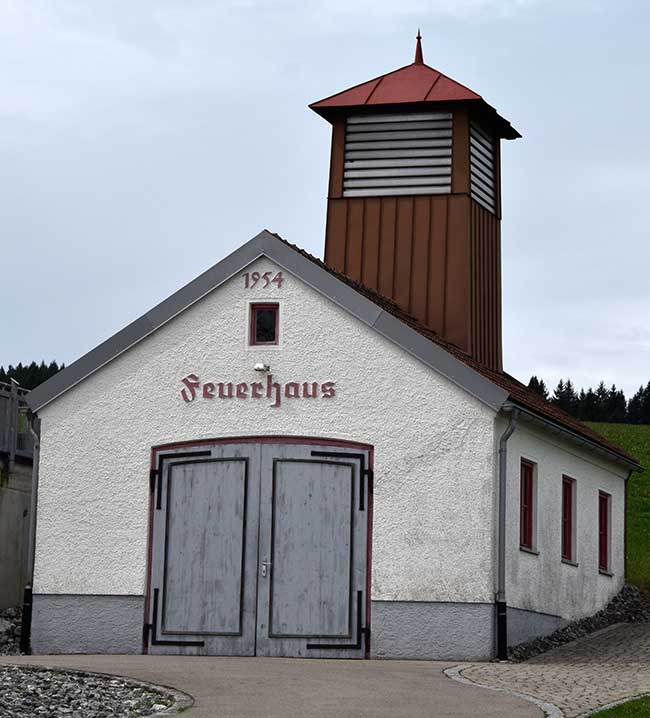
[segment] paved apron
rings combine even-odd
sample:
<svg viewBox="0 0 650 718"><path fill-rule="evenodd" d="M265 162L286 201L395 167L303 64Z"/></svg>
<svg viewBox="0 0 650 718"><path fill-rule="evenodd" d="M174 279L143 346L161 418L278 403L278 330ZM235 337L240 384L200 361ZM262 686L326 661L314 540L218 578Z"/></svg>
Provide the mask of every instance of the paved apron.
<svg viewBox="0 0 650 718"><path fill-rule="evenodd" d="M0 657L0 663L22 663L74 668L116 674L178 689L194 696L196 705L179 715L183 718L530 718L542 718L542 712L530 703L501 693L459 684L446 678L441 670L453 664L416 661L378 661L170 656L101 656Z"/></svg>
<svg viewBox="0 0 650 718"><path fill-rule="evenodd" d="M462 675L475 682L505 689L522 692L553 703L559 707L567 718L588 714L605 705L641 694L650 692L650 624L618 624L519 664L475 664L464 669Z"/></svg>

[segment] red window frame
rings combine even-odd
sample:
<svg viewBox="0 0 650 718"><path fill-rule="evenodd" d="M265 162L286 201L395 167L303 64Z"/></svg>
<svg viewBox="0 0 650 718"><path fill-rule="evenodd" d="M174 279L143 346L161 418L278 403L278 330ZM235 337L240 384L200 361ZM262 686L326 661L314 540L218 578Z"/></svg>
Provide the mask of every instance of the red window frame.
<svg viewBox="0 0 650 718"><path fill-rule="evenodd" d="M567 476L563 476L562 485L562 519L561 552L563 560L570 561L574 561L573 530L574 502L575 498L575 480Z"/></svg>
<svg viewBox="0 0 650 718"><path fill-rule="evenodd" d="M534 464L526 459L521 459L520 476L520 547L529 550L533 550L534 516Z"/></svg>
<svg viewBox="0 0 650 718"><path fill-rule="evenodd" d="M599 555L599 570L609 572L610 553L609 530L610 504L611 496L605 492L599 490L598 505L599 541L598 545Z"/></svg>
<svg viewBox="0 0 650 718"><path fill-rule="evenodd" d="M249 346L269 346L278 345L279 341L279 323L280 319L279 314L279 303L252 303L250 307L249 336ZM256 341L256 326L257 312L260 310L274 310L276 315L275 334L273 341L262 342Z"/></svg>

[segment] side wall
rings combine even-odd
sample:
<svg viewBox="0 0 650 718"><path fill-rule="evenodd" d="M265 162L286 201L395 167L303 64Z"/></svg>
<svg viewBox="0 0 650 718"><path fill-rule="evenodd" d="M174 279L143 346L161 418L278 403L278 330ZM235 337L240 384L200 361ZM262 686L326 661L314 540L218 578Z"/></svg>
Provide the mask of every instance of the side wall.
<svg viewBox="0 0 650 718"><path fill-rule="evenodd" d="M508 443L508 485L507 489L508 521L507 601L509 608L509 641L510 645L550 632L570 621L592 614L606 605L624 584L624 515L626 470L531 426L522 419ZM519 521L520 513L520 464L522 457L536 464L536 496L534 554L520 549ZM575 555L573 564L563 562L561 552L562 494L562 475L567 475L576 481L575 504ZM600 489L611 494L611 576L600 573L598 566L598 494ZM506 422L500 418L497 422L497 440L506 427Z"/></svg>
<svg viewBox="0 0 650 718"><path fill-rule="evenodd" d="M137 612L142 630L142 603L128 598L144 595L146 578L150 451L153 445L206 438L269 435L325 437L369 443L375 447L375 480L372 572L373 652L383 656L406 655L390 634L397 622L415 632L408 655L422 657L459 657L442 645L447 606L471 604L465 623L477 638L467 655L488 657L492 649L492 629L472 606L493 603L494 412L284 271L284 284L246 289L242 272L145 340L41 410L41 456L35 576L35 614L33 644L37 652L62 649L47 638L58 633L44 626L68 610L51 596L69 596L74 605L79 642L67 640L65 649L89 650L85 634L93 630L97 597L123 596ZM203 382L259 382L254 363L266 361L276 382L336 382L336 397L282 401L275 409L269 400L202 398L186 403L181 399L182 379L192 372ZM280 347L247 347L249 301L280 301ZM262 258L247 269L275 273L281 268ZM77 596L87 596L88 613L83 611ZM423 623L410 621L416 608ZM133 637L122 648L133 651Z"/></svg>

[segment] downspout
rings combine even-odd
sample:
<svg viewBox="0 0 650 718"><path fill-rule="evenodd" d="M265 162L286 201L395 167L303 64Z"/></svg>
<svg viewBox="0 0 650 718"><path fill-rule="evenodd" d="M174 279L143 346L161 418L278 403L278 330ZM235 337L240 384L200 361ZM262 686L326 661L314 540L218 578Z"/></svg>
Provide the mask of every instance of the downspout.
<svg viewBox="0 0 650 718"><path fill-rule="evenodd" d="M499 489L498 522L497 578L496 606L497 620L497 659L502 660L507 660L507 614L506 591L506 509L507 463L507 443L510 437L514 433L519 415L519 409L513 407L508 426L500 438L499 443Z"/></svg>
<svg viewBox="0 0 650 718"><path fill-rule="evenodd" d="M30 417L30 431L33 442L33 463L30 508L30 526L26 576L26 584L24 588L20 648L22 654L31 654L32 595L35 555L36 525L37 499L39 479L40 433L40 419L33 413Z"/></svg>

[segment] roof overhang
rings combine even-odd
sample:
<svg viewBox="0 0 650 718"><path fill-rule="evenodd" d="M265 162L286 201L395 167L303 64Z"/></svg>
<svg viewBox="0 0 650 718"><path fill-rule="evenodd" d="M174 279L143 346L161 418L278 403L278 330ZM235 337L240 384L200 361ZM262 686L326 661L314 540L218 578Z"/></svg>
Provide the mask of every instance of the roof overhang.
<svg viewBox="0 0 650 718"><path fill-rule="evenodd" d="M341 119L351 114L375 114L383 112L413 112L452 111L463 107L474 113L500 138L510 140L521 138L520 132L512 126L510 122L499 114L496 109L482 99L477 99L437 102L408 102L377 105L352 105L320 106L316 103L309 104L309 108L332 124Z"/></svg>
<svg viewBox="0 0 650 718"><path fill-rule="evenodd" d="M34 413L40 410L189 308L261 256L265 256L395 344L497 412L508 398L506 391L403 322L265 229L238 249L123 329L30 392L26 400Z"/></svg>
<svg viewBox="0 0 650 718"><path fill-rule="evenodd" d="M644 470L639 463L628 458L559 424L539 415L527 408L516 402L508 401L501 408L502 413L510 413L516 409L519 413L519 418L532 424L543 430L560 436L564 439L589 450L624 467L631 472Z"/></svg>

